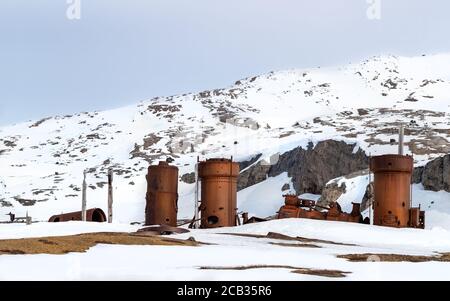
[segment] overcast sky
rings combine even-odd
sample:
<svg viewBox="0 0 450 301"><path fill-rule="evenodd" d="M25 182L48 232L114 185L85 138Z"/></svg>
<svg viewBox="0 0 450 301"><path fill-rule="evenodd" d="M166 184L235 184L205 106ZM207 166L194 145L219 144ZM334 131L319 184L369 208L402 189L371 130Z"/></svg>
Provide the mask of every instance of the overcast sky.
<svg viewBox="0 0 450 301"><path fill-rule="evenodd" d="M450 51L450 0L381 0L381 20L372 20L367 17L368 0L100 0L81 0L81 20L68 20L66 12L68 7L67 0L0 0L0 124L24 121L50 115L113 108L156 96L176 94L226 86L241 78L274 70L344 64L380 54L417 55Z"/></svg>

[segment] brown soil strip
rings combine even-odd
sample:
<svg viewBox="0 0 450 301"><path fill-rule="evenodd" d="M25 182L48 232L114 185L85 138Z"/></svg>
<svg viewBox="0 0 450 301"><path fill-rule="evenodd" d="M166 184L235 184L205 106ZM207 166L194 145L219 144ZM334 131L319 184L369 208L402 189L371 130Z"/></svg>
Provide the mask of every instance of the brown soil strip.
<svg viewBox="0 0 450 301"><path fill-rule="evenodd" d="M187 240L180 240L156 236L142 236L131 233L90 233L88 234L83 234L67 236L33 238L4 240L0 240L0 255L8 254L11 255L36 254L66 254L70 252L85 252L90 248L98 244L133 245L151 245L174 246L199 246L198 242Z"/></svg>
<svg viewBox="0 0 450 301"><path fill-rule="evenodd" d="M443 253L436 256L420 256L412 255L390 254L372 254L366 253L364 254L353 254L339 255L336 257L346 259L352 262L370 262L374 261L389 262L414 262L414 263L435 261L442 262L450 262L450 253Z"/></svg>
<svg viewBox="0 0 450 301"><path fill-rule="evenodd" d="M292 273L302 274L309 275L326 277L339 278L346 277L346 274L348 274L351 272L345 272L337 270L322 270L318 269L302 268L290 266L278 265L251 265L247 266L223 267L201 267L198 269L205 270L240 270L238 271L253 269L265 269L269 268L282 269L290 269Z"/></svg>
<svg viewBox="0 0 450 301"><path fill-rule="evenodd" d="M249 234L243 233L222 233L220 234L238 236L244 237L259 238L274 239L292 241L298 241L304 243L320 243L337 245L348 246L356 246L358 245L342 243L332 241L316 239L312 239L301 237L293 237L278 233L272 232L270 232L266 235Z"/></svg>
<svg viewBox="0 0 450 301"><path fill-rule="evenodd" d="M316 245L310 244L296 243L298 244L292 243L279 243L271 242L270 244L279 246L288 247L308 248L321 248L321 247Z"/></svg>

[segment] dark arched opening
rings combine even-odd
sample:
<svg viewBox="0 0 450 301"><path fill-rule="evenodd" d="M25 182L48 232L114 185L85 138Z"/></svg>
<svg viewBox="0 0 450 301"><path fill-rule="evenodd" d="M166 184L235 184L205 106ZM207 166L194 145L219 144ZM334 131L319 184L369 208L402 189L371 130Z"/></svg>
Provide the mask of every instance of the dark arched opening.
<svg viewBox="0 0 450 301"><path fill-rule="evenodd" d="M106 217L103 211L99 209L97 209L93 211L92 216L92 221L95 222L104 222L106 221Z"/></svg>

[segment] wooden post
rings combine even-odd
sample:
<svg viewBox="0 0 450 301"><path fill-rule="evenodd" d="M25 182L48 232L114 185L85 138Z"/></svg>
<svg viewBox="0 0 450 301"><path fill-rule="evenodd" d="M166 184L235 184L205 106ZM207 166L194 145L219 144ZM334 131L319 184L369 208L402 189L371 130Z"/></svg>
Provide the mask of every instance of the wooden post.
<svg viewBox="0 0 450 301"><path fill-rule="evenodd" d="M113 204L113 170L111 167L108 172L108 223L112 223L113 215L113 208L112 210Z"/></svg>
<svg viewBox="0 0 450 301"><path fill-rule="evenodd" d="M84 170L83 175L84 177L82 187L82 221L86 221L86 214L87 196L87 187L86 178L87 170Z"/></svg>
<svg viewBox="0 0 450 301"><path fill-rule="evenodd" d="M373 223L373 219L374 193L374 184L372 185L371 165L372 158L371 154L369 154L369 195L370 197L368 201L369 201L369 224L371 225L375 224Z"/></svg>
<svg viewBox="0 0 450 301"><path fill-rule="evenodd" d="M193 227L194 229L198 229L199 227L198 223L199 215L199 182L198 171L199 161L199 157L197 157L197 162L195 165L195 191L194 210L194 218Z"/></svg>
<svg viewBox="0 0 450 301"><path fill-rule="evenodd" d="M31 225L32 223L32 217L28 215L28 210L26 213L26 225Z"/></svg>

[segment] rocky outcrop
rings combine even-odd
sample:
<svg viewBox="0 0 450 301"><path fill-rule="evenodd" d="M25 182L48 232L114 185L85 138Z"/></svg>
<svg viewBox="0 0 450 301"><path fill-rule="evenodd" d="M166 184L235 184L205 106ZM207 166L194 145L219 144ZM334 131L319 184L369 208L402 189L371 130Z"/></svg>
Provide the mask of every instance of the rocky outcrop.
<svg viewBox="0 0 450 301"><path fill-rule="evenodd" d="M247 169L239 175L237 187L238 187L238 191L261 182L267 179L271 166L269 165L264 165L263 163L259 162Z"/></svg>
<svg viewBox="0 0 450 301"><path fill-rule="evenodd" d="M292 179L293 187L298 194L305 193L321 194L324 187L331 180L364 169L368 168L368 158L365 153L360 149L354 151L356 145L352 144L348 144L342 141L327 140L318 143L315 147L311 142L306 149L300 147L296 148L279 156L278 160L271 165L265 165L259 162L248 168L245 172L241 174L238 183L238 188L241 189L248 187L263 181L268 177L274 177L286 172Z"/></svg>
<svg viewBox="0 0 450 301"><path fill-rule="evenodd" d="M418 167L415 167L413 171L412 177L412 181L410 181L414 184L418 184L422 182L422 177L424 169L424 167L422 166Z"/></svg>
<svg viewBox="0 0 450 301"><path fill-rule="evenodd" d="M421 182L426 190L439 191L444 190L450 193L450 154L445 156L441 157L429 162L423 169L421 177Z"/></svg>
<svg viewBox="0 0 450 301"><path fill-rule="evenodd" d="M322 194L317 204L318 205L323 207L327 207L328 206L332 203L334 203L338 200L340 196L346 192L346 187L345 182L338 186L338 183L334 182L329 184L323 189Z"/></svg>
<svg viewBox="0 0 450 301"><path fill-rule="evenodd" d="M361 203L361 212L365 211L369 206L369 205L374 203L374 187L372 182L371 184L367 185L366 190Z"/></svg>
<svg viewBox="0 0 450 301"><path fill-rule="evenodd" d="M191 184L195 183L195 172L190 172L192 173L187 173L181 176L181 181L185 183Z"/></svg>
<svg viewBox="0 0 450 301"><path fill-rule="evenodd" d="M245 169L259 160L259 159L262 155L263 154L259 154L255 156L248 160L239 162L240 171L242 172Z"/></svg>

